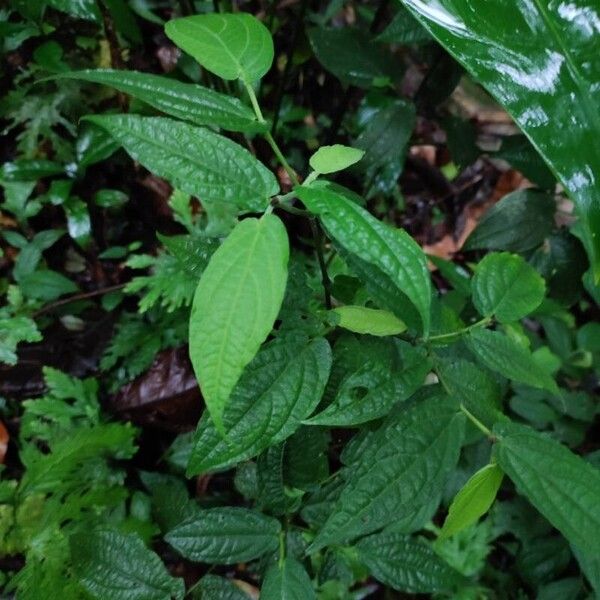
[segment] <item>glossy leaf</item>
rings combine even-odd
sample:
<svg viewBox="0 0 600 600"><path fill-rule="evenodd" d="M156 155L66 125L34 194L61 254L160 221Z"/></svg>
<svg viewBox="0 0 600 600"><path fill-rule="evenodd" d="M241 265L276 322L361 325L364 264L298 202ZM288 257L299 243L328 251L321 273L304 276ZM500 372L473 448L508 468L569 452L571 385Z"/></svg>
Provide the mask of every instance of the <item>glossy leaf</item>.
<svg viewBox="0 0 600 600"><path fill-rule="evenodd" d="M274 55L273 41L267 28L257 19L248 13L222 14L213 13L176 19L168 22L165 27L165 32L170 39L202 65L206 69L224 79L231 80L241 78L250 83L258 80L270 69Z"/></svg>
<svg viewBox="0 0 600 600"><path fill-rule="evenodd" d="M393 228L379 221L362 208L341 195L324 187L300 188L296 190L299 197L312 213L318 214L329 235L349 252L383 272L400 291L408 297L417 309L420 315L424 334L428 335L430 322L431 284L425 255L420 247L404 230Z"/></svg>
<svg viewBox="0 0 600 600"><path fill-rule="evenodd" d="M428 32L410 12L399 3L396 2L398 10L394 17L381 34L377 38L378 41L389 43L407 45L419 45L431 41L431 36Z"/></svg>
<svg viewBox="0 0 600 600"><path fill-rule="evenodd" d="M208 202L229 202L246 211L260 211L267 207L269 197L278 192L278 186L274 176L245 149L228 139L209 130L163 117L142 117L135 115L94 115L86 118L108 131L134 159L159 176L168 179L175 187Z"/></svg>
<svg viewBox="0 0 600 600"><path fill-rule="evenodd" d="M285 340L271 343L263 348L245 370L223 413L223 424L229 435L226 439L218 432L208 415L203 415L194 437L194 444L188 467L188 474L193 475L213 469L222 469L255 456L270 446L285 441L300 425L302 420L309 416L320 400L328 377L331 363L331 353L328 343L323 339L318 339L307 344L300 341Z"/></svg>
<svg viewBox="0 0 600 600"><path fill-rule="evenodd" d="M578 549L593 556L600 556L600 505L598 501L600 494L600 471L551 438L528 427L511 422L496 425L494 432L499 438L495 451L498 463L503 470L513 481L521 493Z"/></svg>
<svg viewBox="0 0 600 600"><path fill-rule="evenodd" d="M490 253L483 258L477 266L471 284L473 304L480 314L486 317L494 316L499 322L505 322L518 321L532 312L542 303L545 293L545 284L543 279L524 259L517 255L506 253Z"/></svg>
<svg viewBox="0 0 600 600"><path fill-rule="evenodd" d="M452 536L474 523L489 510L495 499L504 475L496 463L487 465L475 473L465 484L457 494L449 507L449 511L440 534L440 539Z"/></svg>
<svg viewBox="0 0 600 600"><path fill-rule="evenodd" d="M464 248L468 250L482 248L493 250L507 250L515 252L524 252L540 245L551 232L554 226L554 214L556 210L554 199L549 195L533 190L518 190L505 196L496 204L486 212L464 244Z"/></svg>
<svg viewBox="0 0 600 600"><path fill-rule="evenodd" d="M597 24L600 14L596 0L583 0L575 4L541 0L515 5L505 0L494 0L483 3L472 0L442 0L432 3L421 0L403 0L425 26L474 76L509 112L558 177L575 202L583 227L586 246L593 263L596 278L600 277L600 189L600 114L597 109L600 99L600 87L594 84L600 76L600 55L597 51ZM498 18L508 11L511 18Z"/></svg>
<svg viewBox="0 0 600 600"><path fill-rule="evenodd" d="M261 600L316 600L316 595L311 581L303 565L293 558L287 557L282 564L276 564L271 566L266 573L262 586L260 596Z"/></svg>
<svg viewBox="0 0 600 600"><path fill-rule="evenodd" d="M194 298L190 320L190 357L208 409L217 428L224 432L223 411L230 395L245 367L253 358L271 330L282 303L286 286L289 244L285 228L277 216L270 214L259 219L251 218L239 222L227 239L213 255L199 282Z"/></svg>
<svg viewBox="0 0 600 600"><path fill-rule="evenodd" d="M70 539L71 555L76 575L80 583L94 598L112 598L116 600L169 600L173 598L182 599L185 593L184 580L171 577L159 556L147 548L141 539L135 534L124 534L110 530L98 530L77 534Z"/></svg>
<svg viewBox="0 0 600 600"><path fill-rule="evenodd" d="M345 169L361 160L364 155L364 151L344 145L337 144L329 146L322 146L309 158L309 164L314 171L320 174L330 174Z"/></svg>
<svg viewBox="0 0 600 600"><path fill-rule="evenodd" d="M533 358L529 351L511 338L499 332L478 328L471 331L466 338L467 345L477 358L488 368L499 373L508 379L534 387L545 389L555 394L559 393L558 387L552 378Z"/></svg>
<svg viewBox="0 0 600 600"><path fill-rule="evenodd" d="M281 527L279 521L252 510L235 507L225 507L202 510L196 515L179 524L165 536L165 540L184 557L193 561L214 564L232 564L252 560L277 549L279 543L278 538Z"/></svg>
<svg viewBox="0 0 600 600"><path fill-rule="evenodd" d="M415 402L408 406L400 406L374 434L355 462L345 471L345 484L338 501L310 548L308 552L313 552L327 545L341 543L358 536L372 532L408 514L412 513L443 485L446 478L457 462L464 428L464 416L458 412L458 405L449 398L433 394L427 399Z"/></svg>
<svg viewBox="0 0 600 600"><path fill-rule="evenodd" d="M198 125L210 125L233 131L249 132L265 130L266 124L258 122L253 111L236 98L219 93L209 88L194 84L184 83L172 78L140 72L108 69L72 71L61 74L59 78L77 79L109 86L145 102L154 108L171 116L191 122Z"/></svg>
<svg viewBox="0 0 600 600"><path fill-rule="evenodd" d="M356 546L360 560L368 567L374 577L383 583L399 591L414 594L428 594L450 590L462 581L462 576L436 555L432 548L428 546L423 542L398 533L383 533L369 536L361 540Z"/></svg>
<svg viewBox="0 0 600 600"><path fill-rule="evenodd" d="M196 588L200 593L200 600L251 600L251 596L247 594L231 580L219 576L208 574L203 577L198 583L198 588ZM192 597L197 598L196 593Z"/></svg>
<svg viewBox="0 0 600 600"><path fill-rule="evenodd" d="M331 320L335 325L353 332L361 334L367 334L375 336L387 336L400 334L406 330L406 324L399 319L392 313L387 311L368 308L368 307L347 305L333 309L329 312Z"/></svg>

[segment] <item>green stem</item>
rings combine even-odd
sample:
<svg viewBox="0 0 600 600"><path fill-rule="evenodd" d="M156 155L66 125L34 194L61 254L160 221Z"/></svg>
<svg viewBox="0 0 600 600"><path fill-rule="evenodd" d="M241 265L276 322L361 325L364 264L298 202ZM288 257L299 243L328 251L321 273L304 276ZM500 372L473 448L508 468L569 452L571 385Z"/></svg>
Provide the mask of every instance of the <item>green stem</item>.
<svg viewBox="0 0 600 600"><path fill-rule="evenodd" d="M284 565L286 548L285 545L285 530L280 531L279 540L279 568L282 569Z"/></svg>
<svg viewBox="0 0 600 600"><path fill-rule="evenodd" d="M321 273L322 283L324 290L324 297L325 305L328 310L332 308L331 295L331 281L328 275L326 263L324 257L324 251L322 234L315 218L310 218L309 220L317 254L318 261Z"/></svg>
<svg viewBox="0 0 600 600"><path fill-rule="evenodd" d="M436 341L451 338L467 333L473 329L486 326L491 323L492 319L489 317L485 317L479 321L459 330L443 334L431 336L423 341Z"/></svg>
<svg viewBox="0 0 600 600"><path fill-rule="evenodd" d="M279 147L269 131L268 131L263 134L265 139L268 143L279 161L289 176L294 186L300 185L297 175L285 158ZM257 119L261 123L266 123L253 88L247 81L243 80L245 87L250 98L251 103Z"/></svg>
<svg viewBox="0 0 600 600"><path fill-rule="evenodd" d="M490 429L488 428L478 419L461 403L460 408L463 413L467 416L472 423L490 439L494 439L494 436Z"/></svg>

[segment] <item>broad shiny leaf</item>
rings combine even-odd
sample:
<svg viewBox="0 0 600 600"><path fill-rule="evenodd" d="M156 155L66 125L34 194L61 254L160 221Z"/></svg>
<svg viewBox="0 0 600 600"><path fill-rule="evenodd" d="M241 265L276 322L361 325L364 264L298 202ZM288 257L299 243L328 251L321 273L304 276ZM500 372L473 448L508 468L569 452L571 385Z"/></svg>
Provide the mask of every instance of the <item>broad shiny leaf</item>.
<svg viewBox="0 0 600 600"><path fill-rule="evenodd" d="M281 442L294 433L301 423L314 409L320 400L328 377L331 363L331 351L325 339L318 339L307 344L301 341L285 340L273 342L263 348L245 370L223 413L223 423L229 437L223 438L207 414L203 415L194 437L194 444L188 467L188 476L214 469L222 469L255 456L270 446Z"/></svg>
<svg viewBox="0 0 600 600"><path fill-rule="evenodd" d="M262 211L267 207L269 197L277 193L278 185L274 175L245 149L228 139L209 130L163 117L144 117L126 114L114 115L96 115L85 118L109 132L133 158L157 175L166 178L178 189L196 196L201 200L232 203L246 211Z"/></svg>
<svg viewBox="0 0 600 600"><path fill-rule="evenodd" d="M406 515L411 514L424 503L443 485L449 473L456 465L462 440L464 427L464 416L460 413L456 402L439 394L432 393L427 399L416 399L408 406L400 406L372 436L356 460L345 470L345 484L338 501L308 551L313 552L327 545L341 543L358 536L370 533Z"/></svg>
<svg viewBox="0 0 600 600"><path fill-rule="evenodd" d="M388 277L398 290L409 298L420 314L424 334L428 335L430 323L431 283L425 255L420 247L404 230L393 228L379 221L365 210L342 195L324 187L300 187L295 190L299 197L309 210L319 216L329 235L346 250L366 262L376 267Z"/></svg>
<svg viewBox="0 0 600 600"><path fill-rule="evenodd" d="M224 432L223 411L231 393L246 366L253 358L271 330L282 303L286 287L289 244L285 228L277 216L267 214L260 219L250 218L239 222L226 240L213 255L199 282L194 298L190 320L190 357L208 409L217 428Z"/></svg>
<svg viewBox="0 0 600 600"><path fill-rule="evenodd" d="M566 3L553 0L536 0L516 4L506 0L439 0L432 2L421 0L403 0L425 26L492 94L509 112L558 177L574 200L583 225L586 246L593 263L596 279L600 278L600 167L600 86L596 85L600 77L600 54L597 48L600 9L596 0L581 0L576 3Z"/></svg>
<svg viewBox="0 0 600 600"><path fill-rule="evenodd" d="M517 255L508 253L490 253L483 258L477 266L471 284L473 304L480 314L486 317L494 316L499 322L507 322L518 321L532 312L540 305L544 298L545 292L545 283L543 279L524 259Z"/></svg>
<svg viewBox="0 0 600 600"><path fill-rule="evenodd" d="M413 594L430 594L436 592L448 591L461 582L462 576L439 557L432 549L423 542L399 533L383 533L369 536L361 540L356 546L359 557L369 569L374 577L383 583L401 592L407 592Z"/></svg>
<svg viewBox="0 0 600 600"><path fill-rule="evenodd" d="M195 84L184 83L172 78L140 72L108 69L90 70L72 71L61 74L57 78L77 79L109 86L140 100L160 111L174 117L200 125L216 126L226 130L245 132L264 131L267 125L258 121L253 111L236 98L219 93L209 88Z"/></svg>
<svg viewBox="0 0 600 600"><path fill-rule="evenodd" d="M406 324L399 319L392 313L387 311L358 306L347 305L333 309L329 312L331 320L335 325L353 332L361 334L367 334L375 336L387 336L400 334L406 330Z"/></svg>
<svg viewBox="0 0 600 600"><path fill-rule="evenodd" d="M270 68L273 61L274 53L273 41L268 29L253 15L241 12L234 14L206 14L176 19L168 22L165 27L166 34L173 42L190 55L209 71L224 79L231 80L241 78L249 83L259 80Z"/></svg>
<svg viewBox="0 0 600 600"><path fill-rule="evenodd" d="M266 574L262 585L260 597L261 600L315 600L316 596L313 585L305 569L298 561L291 557L284 558L283 565L276 564L271 566L268 570Z"/></svg>
<svg viewBox="0 0 600 600"><path fill-rule="evenodd" d="M593 556L600 556L600 502L600 471L548 436L537 432L529 427L512 423L501 423L494 428L494 433L500 438L494 450L500 467L513 481L521 493L578 549Z"/></svg>
<svg viewBox="0 0 600 600"><path fill-rule="evenodd" d="M503 478L503 472L496 463L487 465L475 473L465 484L457 494L449 507L449 511L440 534L440 539L449 537L459 532L474 523L489 510L495 499Z"/></svg>
<svg viewBox="0 0 600 600"><path fill-rule="evenodd" d="M193 561L215 564L232 564L249 561L277 549L279 533L281 529L279 521L255 511L244 508L232 507L224 507L199 511L196 515L179 524L165 536L165 540L184 557Z"/></svg>

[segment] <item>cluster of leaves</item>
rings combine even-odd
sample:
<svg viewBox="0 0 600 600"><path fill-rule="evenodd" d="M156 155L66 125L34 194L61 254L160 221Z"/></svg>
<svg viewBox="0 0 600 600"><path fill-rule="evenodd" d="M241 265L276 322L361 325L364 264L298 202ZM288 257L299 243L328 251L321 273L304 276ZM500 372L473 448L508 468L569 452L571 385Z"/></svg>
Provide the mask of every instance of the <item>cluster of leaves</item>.
<svg viewBox="0 0 600 600"><path fill-rule="evenodd" d="M250 598L249 584L260 586L263 600L363 598L380 589L453 598L497 597L512 585L515 597L584 598L600 593L600 452L592 435L600 410L595 393L600 371L600 325L588 318L598 300L598 208L591 200L597 192L597 122L580 57L598 74L586 28L571 14L564 40L556 23L563 13L545 6L519 16L518 36L497 25L501 1L474 15L469 2L433 3L405 0L382 32L372 5L357 3L357 27L328 27L340 3L309 14L304 51L311 52L356 110L344 118L345 109L304 127L305 112L279 93L272 114L260 107L260 84L274 65L275 50L270 30L249 12L207 12L168 20L163 31L182 52L177 78L124 69L70 68L60 46L39 45L24 79L19 80L5 111L10 128L25 127L18 139L19 159L3 164L0 180L12 226L3 232L12 266L0 315L0 361L16 364L18 343L40 341L50 312L72 302L72 311L61 316L64 327L80 328L89 300L75 282L97 240L92 227L94 211L122 218L128 195L101 183L85 201L80 197L90 169L106 160L132 167L121 148L139 165L174 186L169 201L178 234L156 234L162 248L155 254L117 227L105 235L112 241L96 258L129 274L127 283L108 287L100 302L104 312L121 314L99 365L99 379L78 380L48 367L44 372L47 394L2 414L19 416L19 471L4 470L0 484L0 557L23 557L20 565L3 570L5 591L24 598L183 598L186 592L200 598ZM465 242L462 264L431 256L393 219L404 202L398 187L419 110L435 114L464 73L432 39L434 35L506 108L529 137L507 138L495 155L523 171L538 187L508 193L488 211ZM98 403L98 382L111 391L146 371L159 351L186 343L206 408L195 430L175 437L158 471L134 467L136 431L131 425L107 421ZM104 26L112 56L115 42L140 43L138 20L123 1L53 2L27 6L15 1L1 31L6 50L52 31L53 9ZM444 171L449 174L471 164L479 153L459 117L446 114L444 124L452 161ZM397 45L425 60L435 50L440 56L412 100L399 94L403 81ZM121 109L130 97L130 110L99 112L96 100L81 101L87 84L114 89ZM569 227L556 225L557 201L564 203L555 175L576 205L579 219ZM70 245L69 278L52 266L45 251L61 242ZM567 118L572 126L560 152L544 123ZM330 132L335 140L343 122L345 144L324 144L307 156L292 149L317 147L313 139ZM66 227L36 230L40 214L58 215ZM189 480L216 482L214 493L190 495ZM170 574L192 562L218 569L216 575L203 568L184 578ZM132 3L139 17L155 24L160 18L144 3ZM293 45L283 69L282 93L296 57ZM264 142L275 160L267 165L257 157L256 147ZM563 114L565 97L579 101L571 119ZM291 147L288 160L278 144L279 135ZM597 16L590 2L578 16ZM293 218L307 226L298 235ZM594 152L580 153L587 140ZM50 110L37 114L36 101ZM521 28L530 27L526 46Z"/></svg>

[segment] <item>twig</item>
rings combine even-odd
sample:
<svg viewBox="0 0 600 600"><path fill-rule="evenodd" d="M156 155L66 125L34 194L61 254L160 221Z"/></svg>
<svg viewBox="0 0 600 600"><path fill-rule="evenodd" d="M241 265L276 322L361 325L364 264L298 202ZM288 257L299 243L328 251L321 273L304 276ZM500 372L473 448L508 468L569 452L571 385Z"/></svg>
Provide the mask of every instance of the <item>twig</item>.
<svg viewBox="0 0 600 600"><path fill-rule="evenodd" d="M78 301L102 295L122 289L128 284L122 283L88 292L80 293L57 301L47 305L36 311L32 315L33 318L51 311L58 307Z"/></svg>

